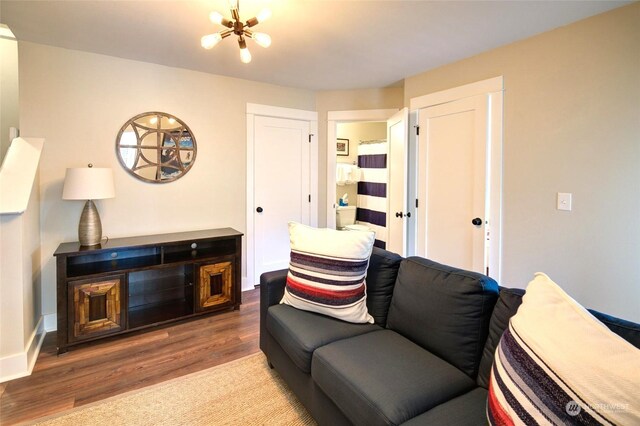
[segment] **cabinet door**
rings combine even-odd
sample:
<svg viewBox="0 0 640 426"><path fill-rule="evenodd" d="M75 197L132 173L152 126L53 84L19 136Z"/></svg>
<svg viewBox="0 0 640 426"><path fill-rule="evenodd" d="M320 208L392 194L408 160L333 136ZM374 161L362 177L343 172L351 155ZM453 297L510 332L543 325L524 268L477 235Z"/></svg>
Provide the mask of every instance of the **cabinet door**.
<svg viewBox="0 0 640 426"><path fill-rule="evenodd" d="M232 305L234 302L235 287L233 265L233 261L223 261L218 263L206 264L202 264L198 266L198 285L196 310L199 311L211 310Z"/></svg>
<svg viewBox="0 0 640 426"><path fill-rule="evenodd" d="M69 341L76 341L115 333L124 329L124 316L122 298L123 276L113 276L89 281L87 280L69 282Z"/></svg>

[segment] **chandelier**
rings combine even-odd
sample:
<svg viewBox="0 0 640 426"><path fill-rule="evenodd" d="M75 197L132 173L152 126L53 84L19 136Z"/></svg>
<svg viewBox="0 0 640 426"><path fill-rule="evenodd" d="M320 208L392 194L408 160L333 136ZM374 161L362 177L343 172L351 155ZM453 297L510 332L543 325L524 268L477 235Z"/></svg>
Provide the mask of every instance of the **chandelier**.
<svg viewBox="0 0 640 426"><path fill-rule="evenodd" d="M271 37L267 34L253 31L249 29L266 20L272 15L269 9L263 9L257 16L250 19L243 23L240 18L239 9L239 0L229 0L229 3L232 20L226 19L223 15L216 11L210 13L209 18L213 23L221 25L227 28L216 33L206 35L201 38L201 46L206 49L211 49L223 39L234 33L238 38L238 42L240 50L240 58L243 63L249 63L251 60L251 55L246 43L246 38L252 39L259 45L266 48L270 46L271 42Z"/></svg>

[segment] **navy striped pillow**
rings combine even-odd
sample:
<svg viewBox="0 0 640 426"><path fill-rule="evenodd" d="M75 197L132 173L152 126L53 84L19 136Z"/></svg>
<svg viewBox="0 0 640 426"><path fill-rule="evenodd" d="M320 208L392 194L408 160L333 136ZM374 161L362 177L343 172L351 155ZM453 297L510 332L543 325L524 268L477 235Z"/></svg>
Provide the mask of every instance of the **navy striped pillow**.
<svg viewBox="0 0 640 426"><path fill-rule="evenodd" d="M488 419L491 425L599 425L623 425L640 424L640 407L637 402L640 391L640 350L609 330L545 275L537 272L535 279L528 286L521 305L503 334L497 349L491 373L487 410Z"/></svg>
<svg viewBox="0 0 640 426"><path fill-rule="evenodd" d="M367 312L365 279L374 240L374 233L365 231L340 231L328 229L318 229L291 222L289 226L291 245L291 258L284 296L281 302L300 309L319 313L349 322L360 323L374 323L373 317Z"/></svg>

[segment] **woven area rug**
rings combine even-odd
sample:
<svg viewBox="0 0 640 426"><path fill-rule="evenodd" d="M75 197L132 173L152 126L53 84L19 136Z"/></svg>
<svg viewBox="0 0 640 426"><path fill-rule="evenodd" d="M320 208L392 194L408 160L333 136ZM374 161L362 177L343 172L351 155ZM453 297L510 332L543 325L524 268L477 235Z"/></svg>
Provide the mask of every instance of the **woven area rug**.
<svg viewBox="0 0 640 426"><path fill-rule="evenodd" d="M259 353L202 371L79 407L35 422L39 425L110 425L300 425L315 425L314 421L275 371L270 369L263 354Z"/></svg>

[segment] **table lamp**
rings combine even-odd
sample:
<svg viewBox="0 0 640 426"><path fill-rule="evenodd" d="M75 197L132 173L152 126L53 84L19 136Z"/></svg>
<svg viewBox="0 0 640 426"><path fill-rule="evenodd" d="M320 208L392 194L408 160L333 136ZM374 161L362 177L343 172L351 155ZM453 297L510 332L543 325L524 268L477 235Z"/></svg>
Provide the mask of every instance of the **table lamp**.
<svg viewBox="0 0 640 426"><path fill-rule="evenodd" d="M91 163L85 168L68 168L66 172L62 198L66 200L87 200L81 215L78 230L78 236L81 246L91 246L100 244L102 237L102 230L101 221L95 205L92 200L111 198L115 196L113 177L113 171L109 168L94 168Z"/></svg>

